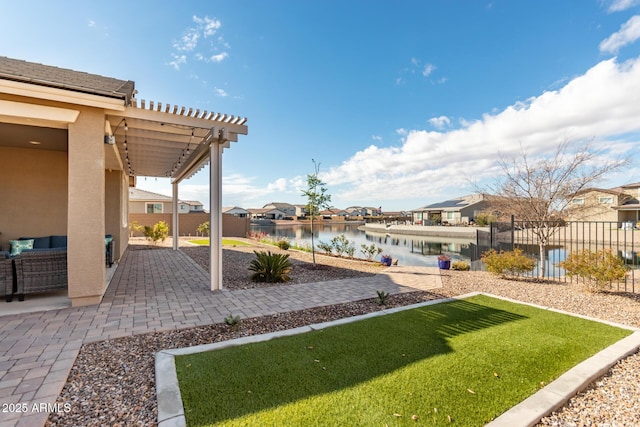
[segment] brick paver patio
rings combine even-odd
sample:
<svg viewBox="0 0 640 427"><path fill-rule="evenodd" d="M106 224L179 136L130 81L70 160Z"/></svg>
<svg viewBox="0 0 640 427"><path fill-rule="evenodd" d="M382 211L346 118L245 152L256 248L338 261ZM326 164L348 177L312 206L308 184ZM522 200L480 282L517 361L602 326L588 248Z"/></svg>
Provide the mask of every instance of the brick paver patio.
<svg viewBox="0 0 640 427"><path fill-rule="evenodd" d="M82 344L124 336L189 327L221 322L231 313L246 318L374 297L377 290L393 293L432 289L442 286L438 268L414 267L390 267L381 274L371 277L257 289L209 291L209 274L182 252L169 249L131 250L125 252L102 301L99 305L3 316L0 308L0 426L43 426L54 406ZM11 304L21 304L15 300Z"/></svg>

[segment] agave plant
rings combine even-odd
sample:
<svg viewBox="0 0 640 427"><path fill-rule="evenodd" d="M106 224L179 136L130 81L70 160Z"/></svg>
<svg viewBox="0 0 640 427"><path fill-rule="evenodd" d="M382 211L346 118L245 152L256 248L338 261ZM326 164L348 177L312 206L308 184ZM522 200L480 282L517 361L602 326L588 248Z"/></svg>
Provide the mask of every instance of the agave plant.
<svg viewBox="0 0 640 427"><path fill-rule="evenodd" d="M256 259L252 260L248 269L254 272L251 276L251 279L256 282L267 282L271 283L286 282L290 280L288 273L292 270L292 265L288 258L289 258L289 254L273 254L270 252L262 252L253 251L256 255Z"/></svg>
<svg viewBox="0 0 640 427"><path fill-rule="evenodd" d="M390 294L387 292L382 291L380 290L376 290L377 294L377 296L376 301L378 305L385 305L387 304L387 300Z"/></svg>

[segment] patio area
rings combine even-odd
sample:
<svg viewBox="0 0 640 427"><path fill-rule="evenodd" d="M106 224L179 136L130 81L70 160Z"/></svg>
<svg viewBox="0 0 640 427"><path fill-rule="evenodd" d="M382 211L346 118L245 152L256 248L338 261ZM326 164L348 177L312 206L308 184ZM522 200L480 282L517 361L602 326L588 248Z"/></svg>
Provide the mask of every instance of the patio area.
<svg viewBox="0 0 640 427"><path fill-rule="evenodd" d="M82 345L88 343L133 335L199 326L222 322L229 313L240 315L242 319L370 298L379 290L394 294L441 287L440 274L436 268L392 267L375 276L315 283L230 291L226 290L211 292L209 274L184 253L166 248L140 249L132 246L123 255L101 303L93 306L61 308L45 311L5 315L0 309L0 395L2 402L13 404L12 411L0 412L0 426L33 426L44 425L51 411L64 411L65 407L57 407L56 402ZM14 302L6 306L22 303Z"/></svg>

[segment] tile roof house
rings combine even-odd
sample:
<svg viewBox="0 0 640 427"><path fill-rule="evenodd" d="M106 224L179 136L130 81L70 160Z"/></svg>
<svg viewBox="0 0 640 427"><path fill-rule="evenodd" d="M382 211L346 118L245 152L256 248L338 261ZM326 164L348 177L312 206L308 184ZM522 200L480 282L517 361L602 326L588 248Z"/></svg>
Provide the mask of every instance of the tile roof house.
<svg viewBox="0 0 640 427"><path fill-rule="evenodd" d="M278 220L282 220L289 215L284 211L276 208L271 208L249 208L250 216L251 219L261 219Z"/></svg>
<svg viewBox="0 0 640 427"><path fill-rule="evenodd" d="M296 216L297 209L295 205L289 203L283 202L273 202L263 206L263 209L275 209L284 212L286 216L292 216L290 217Z"/></svg>
<svg viewBox="0 0 640 427"><path fill-rule="evenodd" d="M179 182L190 177L210 161L211 221L213 230L221 220L221 201L220 192L222 151L248 131L245 118L136 99L135 82L8 58L0 56L0 169L4 178L0 190L0 246L6 246L10 240L23 236L65 235L67 239L68 296L73 306L99 303L107 287L105 265L105 234L113 235L115 241L114 254L116 259L127 249L129 187L135 185L137 176L170 177L173 187L173 204L177 207ZM211 288L221 287L221 236L211 236ZM174 229L178 229L178 215L174 215Z"/></svg>
<svg viewBox="0 0 640 427"><path fill-rule="evenodd" d="M242 218L246 218L250 216L250 211L246 209L236 206L232 206L234 207L225 207L222 209L223 213L235 216Z"/></svg>
<svg viewBox="0 0 640 427"><path fill-rule="evenodd" d="M489 207L489 203L483 195L468 195L453 199L435 203L419 208L411 210L413 223L422 225L445 224L455 225L468 223L474 219L478 214Z"/></svg>

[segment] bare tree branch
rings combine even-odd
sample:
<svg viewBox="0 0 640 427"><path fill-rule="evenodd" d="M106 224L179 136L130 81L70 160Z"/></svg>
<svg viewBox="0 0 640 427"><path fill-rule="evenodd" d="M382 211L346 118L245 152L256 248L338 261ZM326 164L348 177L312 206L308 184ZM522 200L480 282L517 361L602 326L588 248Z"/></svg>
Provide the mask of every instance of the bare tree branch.
<svg viewBox="0 0 640 427"><path fill-rule="evenodd" d="M588 188L608 174L627 166L630 161L629 157L610 158L604 150L597 150L593 145L593 141L580 145L565 140L559 144L551 157L545 157L532 161L522 147L519 157L508 159L501 157L498 162L503 174L489 189L480 192L493 194L492 207L500 215L513 215L519 220L525 221L528 229L537 239L540 249L540 275L544 276L544 248L549 239L557 230L559 222L551 220L562 218L573 196L582 190Z"/></svg>

